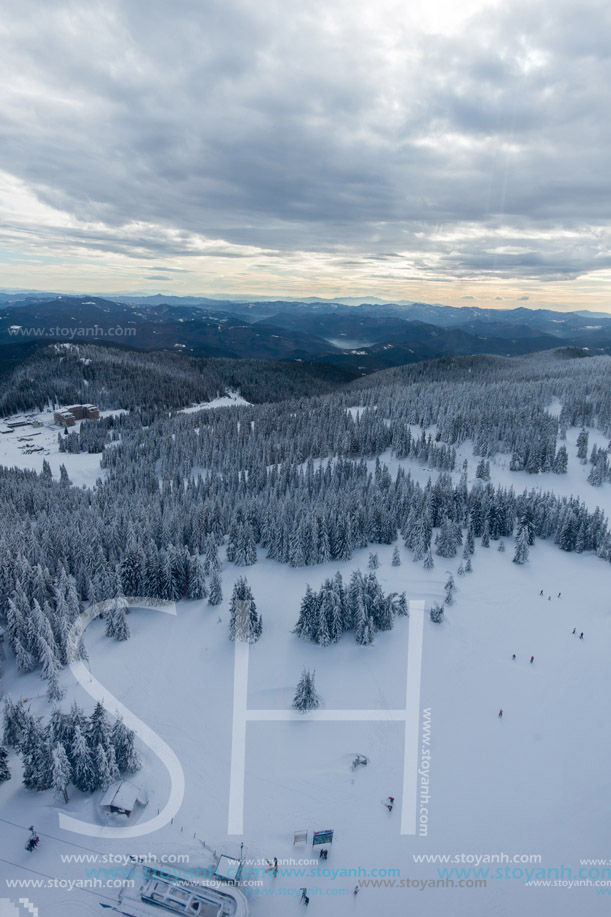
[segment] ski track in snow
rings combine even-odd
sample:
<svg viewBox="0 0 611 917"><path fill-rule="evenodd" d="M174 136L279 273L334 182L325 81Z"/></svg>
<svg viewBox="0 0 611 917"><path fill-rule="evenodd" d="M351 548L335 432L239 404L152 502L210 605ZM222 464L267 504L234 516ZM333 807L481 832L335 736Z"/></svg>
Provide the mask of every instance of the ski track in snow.
<svg viewBox="0 0 611 917"><path fill-rule="evenodd" d="M70 668L79 685L97 702L101 704L113 716L122 718L126 726L137 734L138 738L163 762L171 778L169 799L158 815L147 821L123 827L113 827L88 823L60 813L59 822L61 828L78 834L101 838L124 838L141 837L159 830L169 823L178 812L184 799L185 781L183 769L177 756L166 742L113 695L93 676L83 661L78 659L69 662ZM100 615L100 606L91 606L78 619L72 629L72 646L78 646L89 623ZM176 607L174 603L152 607L137 598L127 600L134 605L176 616Z"/></svg>

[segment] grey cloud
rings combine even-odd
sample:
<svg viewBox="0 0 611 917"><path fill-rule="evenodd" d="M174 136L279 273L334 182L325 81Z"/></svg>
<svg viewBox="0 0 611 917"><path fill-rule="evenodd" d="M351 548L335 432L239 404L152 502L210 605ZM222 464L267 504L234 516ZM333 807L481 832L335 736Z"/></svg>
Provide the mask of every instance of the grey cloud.
<svg viewBox="0 0 611 917"><path fill-rule="evenodd" d="M275 0L185 0L171 10L163 0L75 3L68 0L7 0L2 11L6 30L0 72L7 87L10 74L26 74L27 90L20 94L18 82L0 101L3 128L0 168L34 186L42 201L106 230L45 227L39 233L51 249L71 241L93 251L113 251L139 259L185 256L245 257L234 251L193 251L190 235L290 253L301 251L338 254L347 260L392 261L408 250L410 260L444 277L494 276L569 279L610 265L607 228L611 178L608 166L611 126L607 115L611 65L608 49L611 8L598 0L543 0L535 5L522 0L484 11L459 36L428 37L425 44L404 33L392 65L385 46L342 0L333 9L339 29L327 28L328 3L318 0L300 7ZM508 247L519 237L521 251L493 251L503 243L493 232L503 226ZM449 241L431 239L438 225L455 232ZM135 222L174 232L126 231ZM561 236L557 230L583 230L583 239ZM9 242L18 230L4 225L1 236ZM478 226L483 235L473 240L467 227Z"/></svg>
<svg viewBox="0 0 611 917"><path fill-rule="evenodd" d="M156 272L173 273L191 273L186 269L172 268L166 267L152 267L151 270Z"/></svg>

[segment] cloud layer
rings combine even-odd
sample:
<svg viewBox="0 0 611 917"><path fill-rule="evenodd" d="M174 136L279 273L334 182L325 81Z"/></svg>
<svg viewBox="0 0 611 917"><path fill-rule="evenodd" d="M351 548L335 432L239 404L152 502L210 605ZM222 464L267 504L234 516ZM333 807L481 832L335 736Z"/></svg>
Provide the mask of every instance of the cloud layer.
<svg viewBox="0 0 611 917"><path fill-rule="evenodd" d="M164 284L184 282L183 271L219 285L226 266L239 284L260 273L287 283L325 276L345 285L351 276L370 285L437 282L562 283L611 270L611 234L607 209L611 194L609 98L611 6L598 0L542 0L538 2L473 2L462 7L436 0L420 4L332 1L252 0L92 0L86 4L64 0L4 0L1 32L0 246L15 256L89 260L128 272L140 261L144 278L158 262L167 269Z"/></svg>

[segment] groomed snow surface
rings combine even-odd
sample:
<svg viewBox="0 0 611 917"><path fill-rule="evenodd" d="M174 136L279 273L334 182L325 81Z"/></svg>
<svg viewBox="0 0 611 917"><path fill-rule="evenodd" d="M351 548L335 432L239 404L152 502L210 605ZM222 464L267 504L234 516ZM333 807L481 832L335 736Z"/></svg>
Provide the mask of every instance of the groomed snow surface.
<svg viewBox="0 0 611 917"><path fill-rule="evenodd" d="M100 824L99 793L87 798L71 788L69 804L22 788L18 759L11 753L13 779L0 787L2 873L13 879L53 882L101 877L102 882L122 880L122 864L62 862L69 855L179 854L191 858L182 868L197 868L209 862L209 848L229 854L254 861L261 887L244 887L253 916L274 917L300 913L299 888L308 887L309 913L321 915L505 915L569 917L609 913L609 900L602 887L569 886L568 882L611 880L611 868L581 865L580 860L608 858L610 716L608 649L611 633L608 565L594 556L566 554L550 543L538 542L526 567L512 564L513 544L507 540L505 553L476 545L472 574L455 578L460 591L440 626L425 618L420 719L430 719L428 835L401 836L400 818L404 739L402 724L390 721L384 712L404 706L409 622L400 618L391 633L378 634L373 647L359 647L349 633L336 645L324 649L291 635L307 582L317 589L328 575L367 569L368 550L358 552L351 561L295 570L264 559L249 569L223 565L223 605L213 609L204 602L179 602L177 617L135 610L129 613L130 640L122 644L104 637L102 622L93 622L86 634L92 674L173 748L187 778L184 803L173 823L146 837L128 840L92 839L59 829L58 811ZM250 651L248 707L287 710L303 667L314 669L324 709L377 708L380 719L372 722L252 722L247 725L244 836L227 835L235 647L228 639L228 605L233 583L246 574L263 617L263 637ZM435 558L435 568L427 573L400 544L402 566L391 567L392 546L371 546L381 559L377 576L386 591L405 591L410 599L441 600L448 570L456 574L459 559ZM26 896L43 917L74 917L101 913L100 902L117 904L117 888L23 887L2 892L15 901ZM169 776L162 763L141 747L145 767L134 779L148 791L149 803L128 822L145 821L163 808L169 792ZM43 681L36 675L20 676L8 660L3 690L26 699L33 713L47 714ZM561 483L593 504L608 507L610 486L592 489L575 457L574 431L569 431L570 474ZM292 843L295 830L335 829L327 860L318 862L318 849ZM65 709L75 700L90 711L91 700L67 670L62 676ZM540 478L508 472L499 458L492 475L516 488L542 485ZM479 870L450 875L455 887L406 887L406 882L440 879L439 869ZM139 904L137 887L123 899L126 913L164 913ZM474 862L489 855L540 857L536 862ZM42 837L39 849L29 854L24 848L32 822ZM566 881L564 887L527 886L528 869L532 878ZM464 858L447 864L415 862L423 854ZM367 879L395 881L395 887L363 885L355 898L354 885ZM355 753L367 754L370 764L353 772L350 766ZM265 859L280 860L278 877L265 870ZM282 864L291 860L315 859L316 865ZM486 887L458 887L461 882L486 881ZM396 808L390 813L383 803L394 795ZM478 460L470 456L471 475Z"/></svg>

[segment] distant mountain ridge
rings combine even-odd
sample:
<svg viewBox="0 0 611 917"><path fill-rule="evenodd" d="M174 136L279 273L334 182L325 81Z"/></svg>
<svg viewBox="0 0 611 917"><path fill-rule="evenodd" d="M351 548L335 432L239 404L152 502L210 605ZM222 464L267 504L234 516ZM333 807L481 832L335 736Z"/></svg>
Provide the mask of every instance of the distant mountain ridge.
<svg viewBox="0 0 611 917"><path fill-rule="evenodd" d="M217 301L194 297L177 298L158 295L129 302L94 296L72 296L32 297L0 303L0 348L8 353L16 344L33 346L53 340L111 344L135 350L155 350L201 356L329 363L350 373L363 374L433 358L473 354L514 356L563 347L579 347L592 354L611 353L611 318L584 311L563 313L520 307L504 310L411 303L404 305L393 303L349 305L319 300L308 302L282 300L250 302Z"/></svg>

